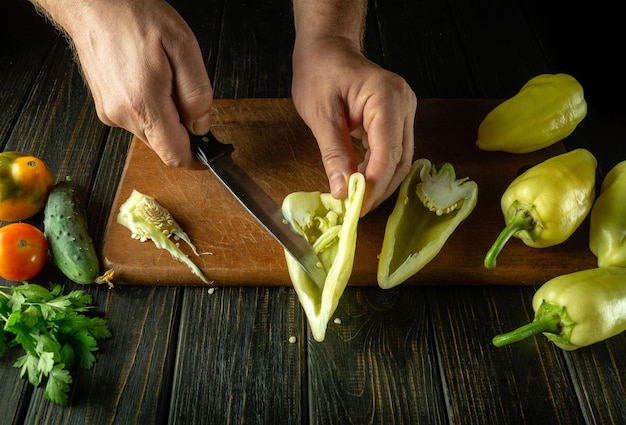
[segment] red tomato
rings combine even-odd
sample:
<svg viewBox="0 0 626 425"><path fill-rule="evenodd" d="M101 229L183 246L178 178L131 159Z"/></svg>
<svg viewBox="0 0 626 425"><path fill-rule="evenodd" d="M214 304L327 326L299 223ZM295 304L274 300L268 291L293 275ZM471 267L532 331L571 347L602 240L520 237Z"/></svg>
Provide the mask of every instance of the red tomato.
<svg viewBox="0 0 626 425"><path fill-rule="evenodd" d="M12 223L0 228L0 276L8 280L17 281L27 280L38 274L42 269L46 263L48 252L48 243L43 233L36 227L27 223Z"/></svg>

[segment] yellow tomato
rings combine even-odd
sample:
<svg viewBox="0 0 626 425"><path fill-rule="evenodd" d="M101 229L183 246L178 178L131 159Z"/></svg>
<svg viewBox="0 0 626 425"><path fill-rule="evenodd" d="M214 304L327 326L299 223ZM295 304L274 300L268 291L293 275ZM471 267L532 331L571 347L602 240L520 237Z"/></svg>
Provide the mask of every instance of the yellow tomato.
<svg viewBox="0 0 626 425"><path fill-rule="evenodd" d="M10 222L24 220L34 215L43 208L54 182L54 177L48 165L40 158L23 153L10 151L0 153L0 220Z"/></svg>

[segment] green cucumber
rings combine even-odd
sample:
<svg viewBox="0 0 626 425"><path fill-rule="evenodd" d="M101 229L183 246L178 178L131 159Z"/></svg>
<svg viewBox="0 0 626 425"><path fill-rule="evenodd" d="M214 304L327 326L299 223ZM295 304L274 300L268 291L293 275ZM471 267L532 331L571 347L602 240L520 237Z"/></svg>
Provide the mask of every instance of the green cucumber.
<svg viewBox="0 0 626 425"><path fill-rule="evenodd" d="M63 273L67 277L78 284L86 284L95 282L99 275L100 268L99 261L93 242L88 230L86 212L83 202L83 195L80 186L72 180L72 176L66 176L65 180L55 184L50 193L44 211L44 233L48 241L50 252L55 264Z"/></svg>

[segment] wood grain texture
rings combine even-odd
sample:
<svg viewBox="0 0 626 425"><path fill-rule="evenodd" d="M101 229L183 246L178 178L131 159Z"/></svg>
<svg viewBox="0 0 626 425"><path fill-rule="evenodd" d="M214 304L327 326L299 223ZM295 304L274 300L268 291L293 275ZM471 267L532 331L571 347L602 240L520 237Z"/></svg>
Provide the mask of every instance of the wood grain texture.
<svg viewBox="0 0 626 425"><path fill-rule="evenodd" d="M420 288L396 288L389 290L349 287L344 294L332 321L329 325L324 343L310 342L308 371L312 400L311 411L313 424L335 424L340 417L340 423L363 424L376 424L447 423L445 408L445 394L437 361L437 349L434 342L424 291Z"/></svg>
<svg viewBox="0 0 626 425"><path fill-rule="evenodd" d="M290 0L276 0L250 3L235 1L227 1L224 6L224 19L220 30L220 44L228 47L220 49L216 59L214 96L218 99L265 98L287 97L290 95L291 79L291 56L295 34Z"/></svg>
<svg viewBox="0 0 626 425"><path fill-rule="evenodd" d="M170 416L171 423L189 424L288 423L304 423L308 414L306 379L303 372L306 367L307 336L301 310L294 292L286 288L237 288L221 287L211 293L205 288L187 288L181 322L190 324L188 331L182 332L178 343L182 349L178 352Z"/></svg>
<svg viewBox="0 0 626 425"><path fill-rule="evenodd" d="M142 243L130 239L130 232L115 221L120 206L134 189L153 197L170 211L201 252L212 253L198 257L186 250L208 277L218 285L290 285L282 248L230 194L210 172L173 169L164 166L156 155L139 140L132 145L108 223L108 230L104 239L103 256L105 267L113 270L118 284L168 284L195 285L202 284L183 264L175 261L165 251L156 249L151 242ZM406 284L538 284L557 274L576 270L584 261L591 266L594 258L587 246L587 231L585 225L563 245L540 250L527 247L517 239L511 240L501 254L497 268L488 272L482 265L484 256L504 225L499 201L502 193L520 170L562 152L560 143L544 150L524 155L484 152L474 146L476 131L481 119L498 101L421 99L416 120L416 158L428 158L435 164L452 162L459 178L466 176L478 183L479 199L476 209L451 237L437 257L417 274L408 280ZM213 132L221 141L235 145L234 159L280 205L287 194L297 191L326 191L327 183L314 138L298 116L289 99L248 99L215 101ZM392 197L378 209L361 220L359 224L356 255L350 284L362 286L376 285L377 256L382 243L386 221L396 199Z"/></svg>

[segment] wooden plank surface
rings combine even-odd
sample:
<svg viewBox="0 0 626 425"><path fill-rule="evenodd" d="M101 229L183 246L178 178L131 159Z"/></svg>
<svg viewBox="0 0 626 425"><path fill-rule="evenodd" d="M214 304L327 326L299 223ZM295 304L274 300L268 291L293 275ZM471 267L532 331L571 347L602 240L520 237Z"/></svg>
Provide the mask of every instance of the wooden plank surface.
<svg viewBox="0 0 626 425"><path fill-rule="evenodd" d="M130 239L130 232L115 221L119 207L134 189L154 197L170 211L202 253L211 253L197 257L181 244L209 278L219 285L290 285L282 249L230 194L210 172L174 169L164 166L153 152L137 139L132 145L108 223L103 249L104 267L114 269L116 283L184 285L203 284L183 264L173 260L167 252L156 249L151 242L143 243ZM519 170L562 152L560 143L541 151L523 155L480 151L474 146L477 125L497 101L421 99L416 121L416 158L427 158L436 164L452 162L459 177L469 176L479 184L479 202L473 213L457 230L434 260L406 283L417 284L538 284L557 274L576 270L587 264L592 267L594 259L587 246L587 231L585 225L567 242L559 246L541 250L529 248L517 239L511 240L500 255L496 269L489 271L482 266L484 256L504 225L499 203L500 196ZM327 183L315 141L288 99L216 100L213 131L221 141L235 145L234 159L280 204L286 195L295 191L326 191ZM395 202L395 195L375 211L360 220L359 224L357 250L351 281L352 285L376 285L377 258L382 242L386 220Z"/></svg>

